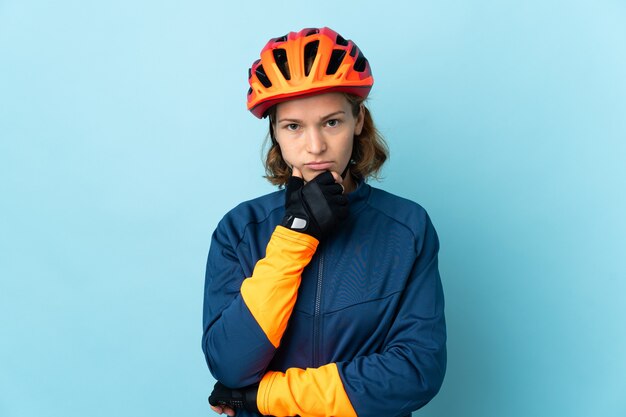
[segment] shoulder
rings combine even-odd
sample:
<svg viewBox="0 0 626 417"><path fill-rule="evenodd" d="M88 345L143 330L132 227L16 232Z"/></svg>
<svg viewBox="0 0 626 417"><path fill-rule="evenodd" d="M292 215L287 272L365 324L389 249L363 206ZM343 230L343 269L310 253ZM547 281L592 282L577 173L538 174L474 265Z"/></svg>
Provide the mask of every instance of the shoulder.
<svg viewBox="0 0 626 417"><path fill-rule="evenodd" d="M419 247L425 239L438 241L435 230L432 224L430 217L425 208L416 202L411 200L374 187L370 186L371 190L367 203L370 208L377 211L382 215L386 216L390 221L395 223L396 226L406 228L413 236Z"/></svg>
<svg viewBox="0 0 626 417"><path fill-rule="evenodd" d="M244 235L245 231L250 225L263 223L269 219L275 211L283 209L284 205L284 190L279 190L241 203L225 214L217 226L216 233L225 233L234 237L238 240Z"/></svg>
<svg viewBox="0 0 626 417"><path fill-rule="evenodd" d="M428 215L426 211L420 204L408 199L374 187L370 186L371 190L368 204L370 207L379 211L383 214L408 227L412 228L427 221Z"/></svg>

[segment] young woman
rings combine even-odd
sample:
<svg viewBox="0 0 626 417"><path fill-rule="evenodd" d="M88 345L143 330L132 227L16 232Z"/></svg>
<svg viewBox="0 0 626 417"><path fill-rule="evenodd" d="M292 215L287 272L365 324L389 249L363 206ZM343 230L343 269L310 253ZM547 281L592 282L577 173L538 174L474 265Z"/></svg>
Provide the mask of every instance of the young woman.
<svg viewBox="0 0 626 417"><path fill-rule="evenodd" d="M388 154L364 101L374 83L368 62L355 44L328 28L303 30L270 40L249 72L248 108L257 118L268 117L271 145L265 162L268 180L285 188L239 205L224 217L213 234L206 270L203 348L210 371L217 381L209 400L215 412L241 416L407 416L431 400L442 384L446 366L444 303L437 262L439 241L427 213L418 204L369 186L364 180L377 174Z"/></svg>

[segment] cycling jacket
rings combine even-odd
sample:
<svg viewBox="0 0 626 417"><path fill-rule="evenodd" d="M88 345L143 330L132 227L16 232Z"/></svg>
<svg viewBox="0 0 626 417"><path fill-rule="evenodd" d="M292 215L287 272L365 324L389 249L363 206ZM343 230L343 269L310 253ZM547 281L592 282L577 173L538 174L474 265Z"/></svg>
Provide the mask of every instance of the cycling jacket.
<svg viewBox="0 0 626 417"><path fill-rule="evenodd" d="M446 366L446 336L443 293L437 264L439 244L436 232L425 210L417 204L362 183L349 195L350 215L334 233L320 243L313 237L279 226L284 214L285 191L281 190L241 204L224 216L213 235L208 258L205 284L203 350L212 375L228 387L237 388L260 382L256 406L264 415L285 416L406 416L432 399L442 384ZM237 409L237 416L252 416L249 412Z"/></svg>

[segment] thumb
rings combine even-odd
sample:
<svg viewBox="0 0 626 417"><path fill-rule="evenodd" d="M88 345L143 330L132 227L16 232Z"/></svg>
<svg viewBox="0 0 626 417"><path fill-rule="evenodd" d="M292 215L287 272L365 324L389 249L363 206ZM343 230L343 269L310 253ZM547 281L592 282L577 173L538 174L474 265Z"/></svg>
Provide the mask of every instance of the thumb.
<svg viewBox="0 0 626 417"><path fill-rule="evenodd" d="M292 166L292 176L298 177L299 178L303 178L301 171L298 168L294 166Z"/></svg>
<svg viewBox="0 0 626 417"><path fill-rule="evenodd" d="M331 171L331 173L336 183L340 184L340 186L343 182L343 178L337 172L333 171Z"/></svg>
<svg viewBox="0 0 626 417"><path fill-rule="evenodd" d="M292 175L288 179L286 185L286 189L285 200L287 203L291 199L291 195L295 192L303 187L304 183L300 170L292 166Z"/></svg>

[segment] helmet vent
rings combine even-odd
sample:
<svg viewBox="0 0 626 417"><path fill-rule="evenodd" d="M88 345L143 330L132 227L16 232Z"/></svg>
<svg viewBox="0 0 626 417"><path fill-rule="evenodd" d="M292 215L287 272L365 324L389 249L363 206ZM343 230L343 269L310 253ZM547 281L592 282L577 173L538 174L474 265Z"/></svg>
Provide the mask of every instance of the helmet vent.
<svg viewBox="0 0 626 417"><path fill-rule="evenodd" d="M287 39L287 35L283 35L283 36L275 38L272 41L276 43L285 42Z"/></svg>
<svg viewBox="0 0 626 417"><path fill-rule="evenodd" d="M348 45L348 41L344 39L341 35L338 34L336 39L336 43L337 45L346 46Z"/></svg>
<svg viewBox="0 0 626 417"><path fill-rule="evenodd" d="M305 75L308 76L310 72L311 68L316 57L319 44L319 40L317 40L309 43L305 46L304 51Z"/></svg>
<svg viewBox="0 0 626 417"><path fill-rule="evenodd" d="M255 73L257 77L264 87L268 88L272 86L272 84L267 75L262 65L259 65L255 71Z"/></svg>
<svg viewBox="0 0 626 417"><path fill-rule="evenodd" d="M349 54L351 57L355 57L357 49L358 49L356 45L354 43L351 49Z"/></svg>
<svg viewBox="0 0 626 417"><path fill-rule="evenodd" d="M248 90L247 94L248 96L252 94L253 90L250 86L250 88Z"/></svg>
<svg viewBox="0 0 626 417"><path fill-rule="evenodd" d="M346 52L345 50L335 49L332 52L326 71L326 75L331 75L336 73L343 60L345 56Z"/></svg>
<svg viewBox="0 0 626 417"><path fill-rule="evenodd" d="M277 65L283 76L287 80L291 80L290 73L288 64L286 50L284 49L274 49L273 52L274 59Z"/></svg>
<svg viewBox="0 0 626 417"><path fill-rule="evenodd" d="M306 34L305 37L311 36L319 33L319 29L313 29L309 30Z"/></svg>
<svg viewBox="0 0 626 417"><path fill-rule="evenodd" d="M367 64L367 60L363 55L361 51L359 51L357 58L353 67L355 71L359 72L363 72L365 69Z"/></svg>

